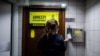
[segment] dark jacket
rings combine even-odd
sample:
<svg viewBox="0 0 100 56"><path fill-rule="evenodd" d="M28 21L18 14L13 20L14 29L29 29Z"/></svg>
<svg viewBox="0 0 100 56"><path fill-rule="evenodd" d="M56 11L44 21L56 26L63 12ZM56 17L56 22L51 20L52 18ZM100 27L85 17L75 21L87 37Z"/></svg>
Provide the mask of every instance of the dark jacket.
<svg viewBox="0 0 100 56"><path fill-rule="evenodd" d="M46 34L43 34L40 39L38 46L38 48L42 50L43 54L42 56L61 56L62 54L63 53L64 53L66 49L66 44L65 46L64 40L62 36L58 34L49 34L48 38Z"/></svg>

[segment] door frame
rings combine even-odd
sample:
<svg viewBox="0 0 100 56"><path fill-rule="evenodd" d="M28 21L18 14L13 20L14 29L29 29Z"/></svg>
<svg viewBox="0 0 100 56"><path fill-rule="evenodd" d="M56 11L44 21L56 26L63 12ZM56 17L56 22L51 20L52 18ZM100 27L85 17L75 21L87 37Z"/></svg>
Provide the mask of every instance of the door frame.
<svg viewBox="0 0 100 56"><path fill-rule="evenodd" d="M26 51L25 53L26 49L25 51L26 46L25 48L26 45L25 44L27 39L24 37L28 36L27 33L24 33L29 30L27 30L28 26L28 21L30 20L26 19L29 17L25 17L28 15L26 14L30 14L27 12L30 12L28 11L32 9L37 10L55 10L53 11L57 10L61 12L59 13L63 16L61 17L60 15L60 18L63 18L61 24L59 24L63 26L58 28L62 29L61 33L59 34L62 34L65 39L65 8L61 8L61 6L59 5L54 6L50 6L38 5L33 5L31 6L27 6L23 7L23 17L22 30L22 56L25 56Z"/></svg>

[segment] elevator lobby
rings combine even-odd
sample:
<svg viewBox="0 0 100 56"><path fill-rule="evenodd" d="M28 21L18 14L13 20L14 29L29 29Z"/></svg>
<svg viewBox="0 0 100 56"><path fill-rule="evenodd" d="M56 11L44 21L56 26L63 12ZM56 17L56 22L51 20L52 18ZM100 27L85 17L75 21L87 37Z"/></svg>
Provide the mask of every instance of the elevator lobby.
<svg viewBox="0 0 100 56"><path fill-rule="evenodd" d="M0 0L0 56L41 56L41 51L37 49L38 42L40 38L41 34L45 32L44 30L45 24L49 19L53 19L57 20L58 23L59 21L59 29L58 33L62 35L65 40L67 50L66 48L66 50L62 56L100 56L100 25L99 27L100 21L100 0ZM68 31L69 26L71 28L71 32L70 35L72 36L69 36Z"/></svg>

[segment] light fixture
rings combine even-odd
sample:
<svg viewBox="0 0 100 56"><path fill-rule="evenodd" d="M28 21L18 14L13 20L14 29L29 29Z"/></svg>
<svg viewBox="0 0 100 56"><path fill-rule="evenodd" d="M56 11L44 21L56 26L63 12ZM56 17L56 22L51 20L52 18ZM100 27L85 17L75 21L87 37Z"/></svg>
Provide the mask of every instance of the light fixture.
<svg viewBox="0 0 100 56"><path fill-rule="evenodd" d="M61 3L61 7L64 8L67 6L65 3Z"/></svg>

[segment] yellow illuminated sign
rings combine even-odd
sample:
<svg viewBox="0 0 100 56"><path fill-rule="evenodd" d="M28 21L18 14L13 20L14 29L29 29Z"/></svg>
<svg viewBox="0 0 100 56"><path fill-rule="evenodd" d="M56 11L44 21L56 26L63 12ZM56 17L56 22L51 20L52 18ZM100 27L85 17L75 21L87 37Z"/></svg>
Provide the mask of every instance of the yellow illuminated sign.
<svg viewBox="0 0 100 56"><path fill-rule="evenodd" d="M35 33L34 29L31 29L31 38L35 38Z"/></svg>
<svg viewBox="0 0 100 56"><path fill-rule="evenodd" d="M43 11L44 12L29 12L29 23L32 24L34 25L32 26L45 26L45 24L48 20L53 19L57 20L58 22L59 20L59 12L55 11L50 12L52 11L47 12Z"/></svg>

